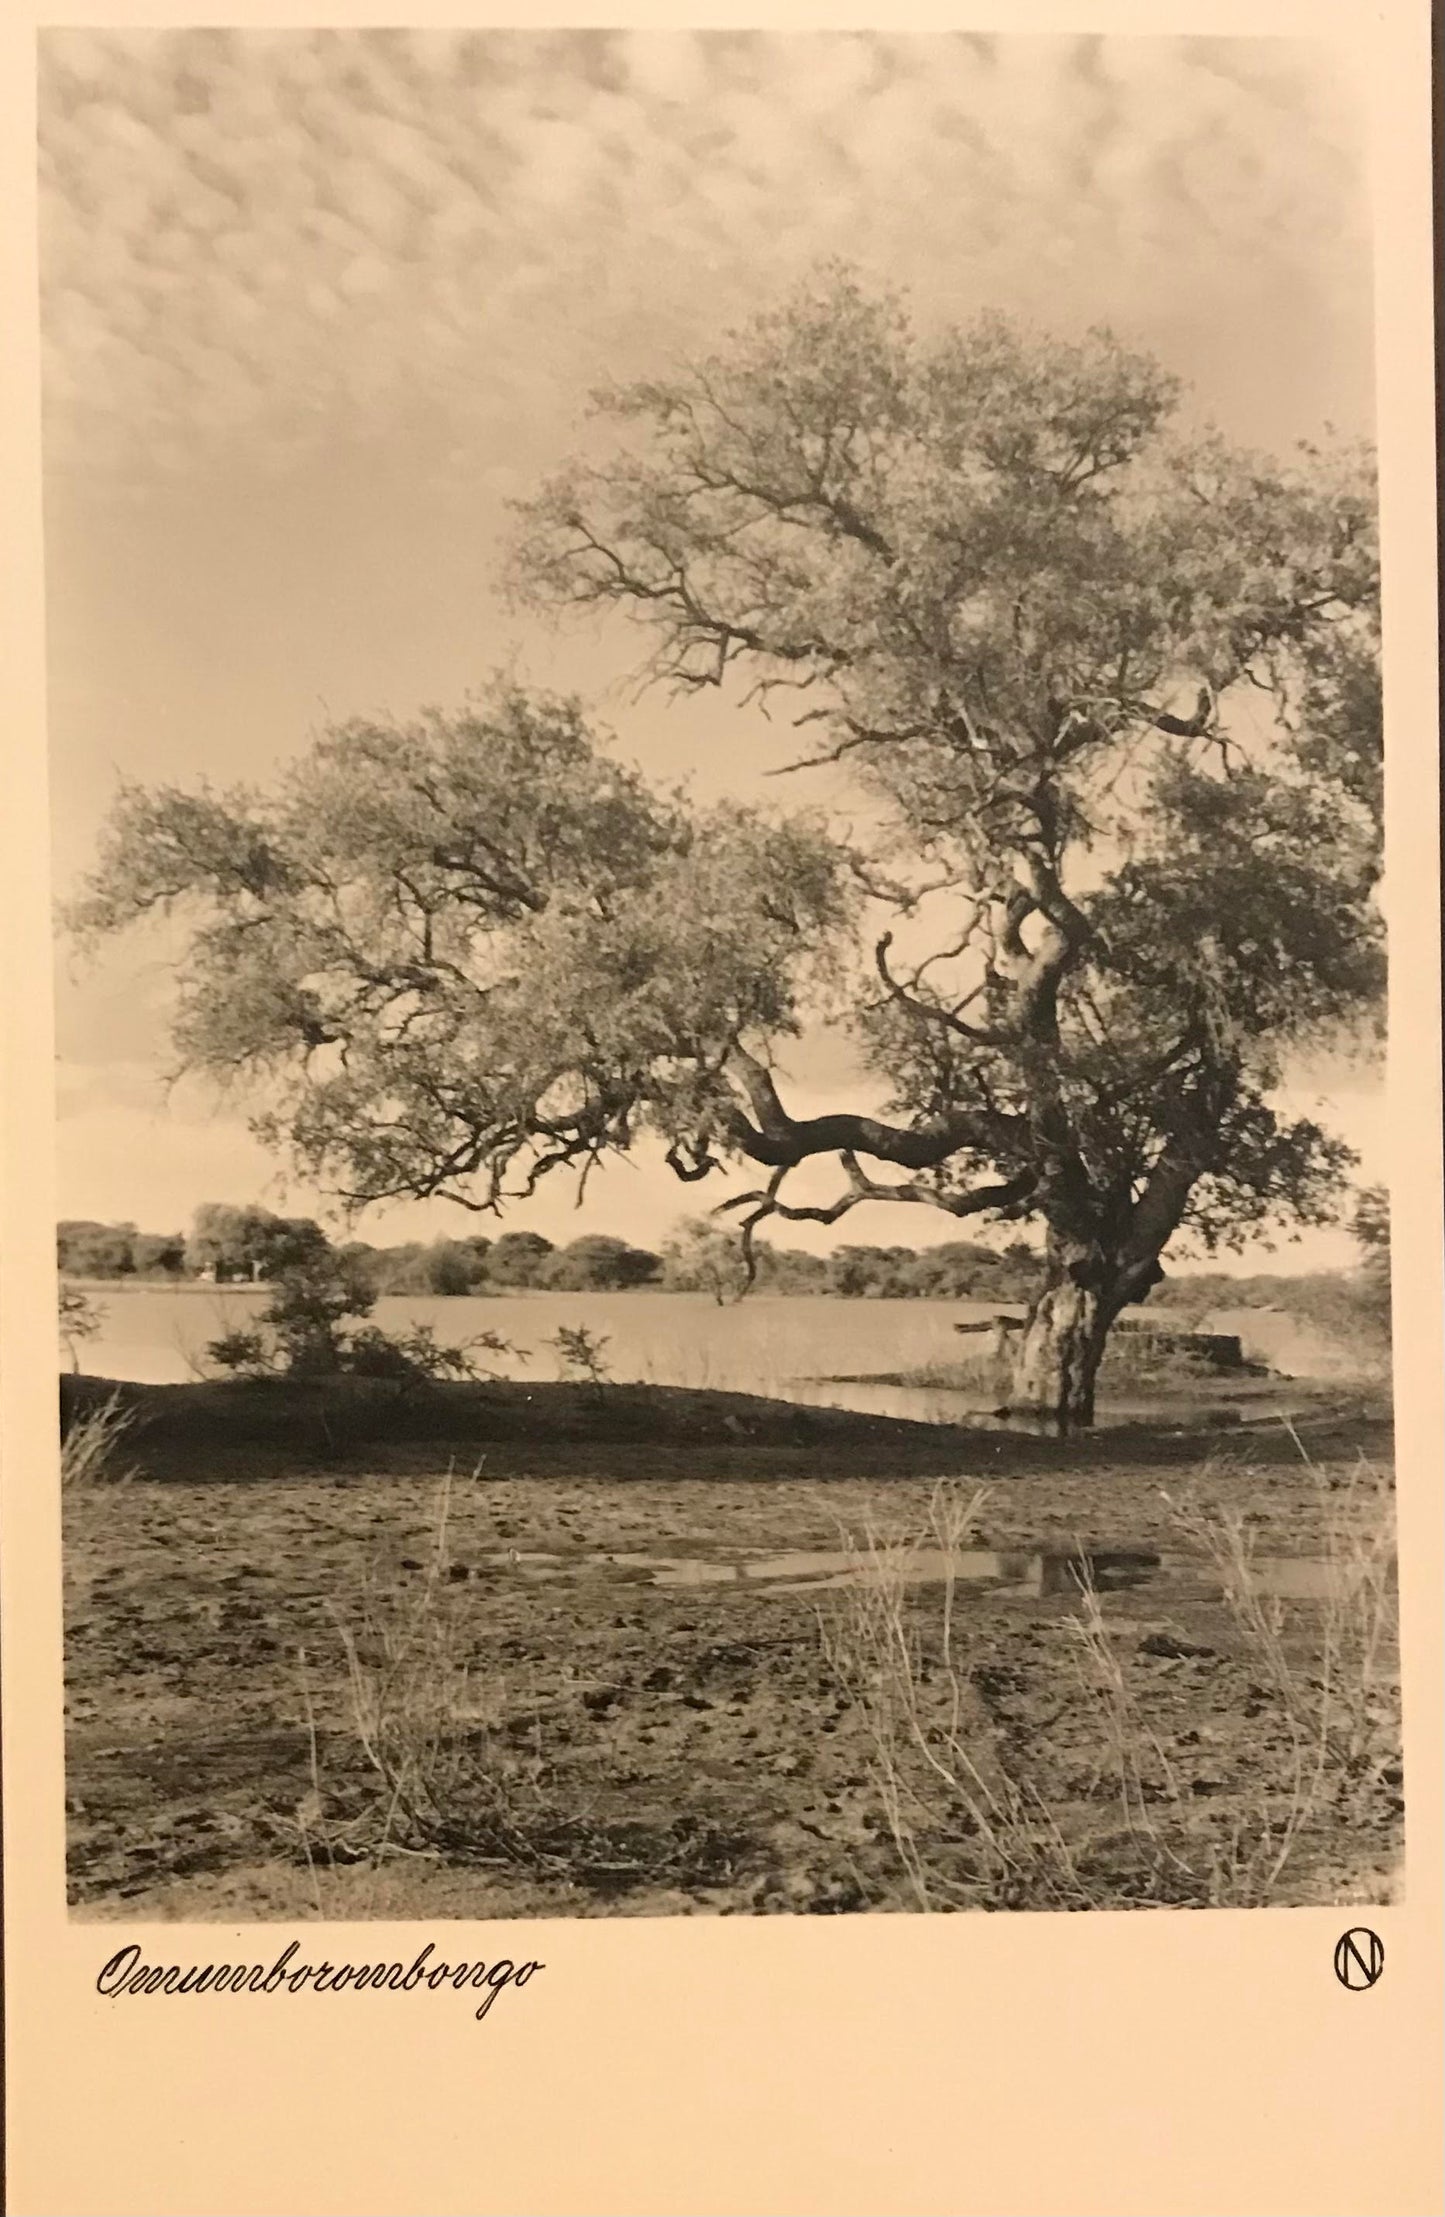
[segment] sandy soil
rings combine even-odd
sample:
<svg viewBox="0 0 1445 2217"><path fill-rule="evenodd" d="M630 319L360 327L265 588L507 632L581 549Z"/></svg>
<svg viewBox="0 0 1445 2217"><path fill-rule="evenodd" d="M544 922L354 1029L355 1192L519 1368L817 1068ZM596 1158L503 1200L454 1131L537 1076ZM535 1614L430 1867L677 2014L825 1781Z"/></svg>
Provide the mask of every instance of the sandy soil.
<svg viewBox="0 0 1445 2217"><path fill-rule="evenodd" d="M937 1480L988 1483L976 1537L986 1547L1153 1549L1165 1558L1139 1585L1101 1593L1100 1608L1145 1751L1127 1818L1100 1677L1080 1655L1078 1594L960 1587L955 1604L966 1745L992 1784L1005 1780L1061 1830L1087 1906L1237 1898L1242 1863L1253 1887L1298 1798L1297 1735L1277 1685L1173 1521L1177 1502L1243 1513L1262 1557L1314 1553L1364 1437L1322 1432L1307 1470L1292 1443L1261 1434L1204 1463L1198 1442L1140 1437L1076 1450L794 1411L744 1417L751 1439L693 1411L679 1439L654 1409L650 1441L567 1442L583 1403L569 1401L543 1422L469 1460L411 1437L338 1469L317 1468L312 1452L209 1455L169 1419L139 1437L142 1475L67 1496L67 1710L71 1901L79 1914L204 1918L842 1911L920 1907L919 1880L886 1822L874 1719L849 1673L859 1588L746 1576L748 1565L783 1551L838 1549L841 1529L918 1533ZM1367 1761L1298 1824L1270 1899L1382 1899L1399 1858L1402 1797L1388 1658ZM1010 1879L956 1797L935 1794L910 1827L931 1906L1040 1904L1030 1849ZM383 1671L414 1741L444 1712L446 1730L423 1750L431 1796L397 1798L366 1759L345 1637L373 1694ZM1323 1609L1308 1600L1284 1608L1284 1643L1302 1683L1317 1669ZM920 1583L905 1604L925 1658L937 1631L942 1587ZM444 1563L435 1558L439 1476L452 1463Z"/></svg>

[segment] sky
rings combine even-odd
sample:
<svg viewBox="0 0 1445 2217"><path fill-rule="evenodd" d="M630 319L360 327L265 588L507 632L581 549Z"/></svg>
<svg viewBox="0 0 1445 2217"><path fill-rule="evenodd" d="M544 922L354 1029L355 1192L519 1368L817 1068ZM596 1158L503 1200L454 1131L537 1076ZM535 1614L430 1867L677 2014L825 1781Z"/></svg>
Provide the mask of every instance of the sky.
<svg viewBox="0 0 1445 2217"><path fill-rule="evenodd" d="M41 189L48 660L55 870L62 897L89 863L116 781L262 780L329 720L453 704L499 669L587 697L629 757L704 794L762 791L779 733L726 699L671 706L628 685L638 646L623 627L561 634L502 606L495 583L508 506L575 447L589 390L703 352L829 255L905 289L925 326L996 308L1066 333L1104 322L1188 380L1191 411L1245 444L1279 448L1324 428L1371 434L1373 340L1367 202L1357 104L1326 48L1263 41L754 33L48 32L41 39ZM57 973L60 1213L175 1228L208 1198L321 1210L246 1134L242 1103L164 1080L173 939L161 930L118 944L85 969L62 947ZM655 1245L698 1198L647 1156L595 1176L580 1215L560 1183L506 1221L560 1239L606 1229ZM1370 1069L1341 1061L1292 1074L1290 1105L1315 1107L1362 1152L1364 1177L1383 1177L1383 1101ZM821 1038L799 1045L789 1100L802 1110L858 1103L845 1051ZM847 1238L918 1243L955 1234L951 1219L923 1209L872 1208L847 1220ZM391 1240L491 1227L436 1203L368 1213L362 1235ZM1326 1231L1279 1249L1280 1268L1351 1262L1351 1241Z"/></svg>

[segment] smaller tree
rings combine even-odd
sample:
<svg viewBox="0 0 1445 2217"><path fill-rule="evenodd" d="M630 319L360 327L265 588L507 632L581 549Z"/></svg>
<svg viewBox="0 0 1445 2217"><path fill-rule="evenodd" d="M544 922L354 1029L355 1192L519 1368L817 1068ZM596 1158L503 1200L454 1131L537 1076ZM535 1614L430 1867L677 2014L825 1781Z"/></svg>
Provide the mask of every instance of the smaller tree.
<svg viewBox="0 0 1445 2217"><path fill-rule="evenodd" d="M185 1271L185 1235L178 1232L168 1235L138 1233L133 1241L132 1256L134 1272L140 1276L157 1276L178 1277Z"/></svg>
<svg viewBox="0 0 1445 2217"><path fill-rule="evenodd" d="M659 1276L662 1265L660 1256L607 1234L585 1235L547 1258L541 1279L548 1287L560 1290L620 1291L651 1283Z"/></svg>
<svg viewBox="0 0 1445 2217"><path fill-rule="evenodd" d="M57 1227L57 1256L59 1269L64 1275L82 1278L116 1278L132 1274L135 1268L134 1243L137 1235L134 1223L106 1224L88 1220L63 1220Z"/></svg>
<svg viewBox="0 0 1445 2217"><path fill-rule="evenodd" d="M1361 1189L1357 1199L1352 1222L1353 1235L1364 1252L1365 1267L1388 1273L1390 1262L1390 1208L1388 1190L1382 1184Z"/></svg>
<svg viewBox="0 0 1445 2217"><path fill-rule="evenodd" d="M988 1279L998 1258L989 1250L975 1242L953 1241L923 1250L912 1259L907 1269L908 1289L923 1297L966 1298L974 1294L976 1288Z"/></svg>
<svg viewBox="0 0 1445 2217"><path fill-rule="evenodd" d="M837 1249L830 1260L830 1282L832 1291L846 1297L895 1297L912 1292L911 1269L916 1259L912 1251L905 1248L846 1245Z"/></svg>
<svg viewBox="0 0 1445 2217"><path fill-rule="evenodd" d="M313 1219L284 1218L260 1207L236 1207L224 1204L203 1204L195 1213L192 1233L186 1245L186 1263L195 1274L214 1276L218 1282L274 1279L290 1269L304 1269L321 1264L331 1251L326 1234Z"/></svg>
<svg viewBox="0 0 1445 2217"><path fill-rule="evenodd" d="M322 1375L335 1373L345 1367L347 1327L354 1321L370 1317L376 1297L365 1275L340 1264L333 1255L288 1265L278 1275L272 1297L261 1315L272 1332L284 1368L291 1375Z"/></svg>
<svg viewBox="0 0 1445 2217"><path fill-rule="evenodd" d="M557 1352L560 1370L564 1378L574 1378L586 1383L599 1396L611 1374L605 1351L610 1343L608 1336L595 1334L584 1325L570 1327L563 1325L548 1342Z"/></svg>
<svg viewBox="0 0 1445 2217"><path fill-rule="evenodd" d="M80 1288L62 1284L59 1293L59 1334L68 1354L72 1373L77 1375L80 1370L79 1350L82 1344L96 1337L102 1329L106 1314L105 1309Z"/></svg>
<svg viewBox="0 0 1445 2217"><path fill-rule="evenodd" d="M663 1261L667 1285L675 1290L708 1292L719 1307L742 1299L752 1280L740 1233L720 1229L715 1221L702 1218L685 1219L663 1249Z"/></svg>
<svg viewBox="0 0 1445 2217"><path fill-rule="evenodd" d="M427 1291L442 1296L462 1296L473 1293L486 1276L485 1252L477 1252L479 1243L485 1251L486 1243L443 1239L435 1242L423 1251L420 1261L421 1277Z"/></svg>
<svg viewBox="0 0 1445 2217"><path fill-rule="evenodd" d="M828 1265L825 1258L801 1249L776 1247L766 1242L755 1239L753 1249L757 1284L765 1291L794 1295L800 1294L811 1295L825 1294L828 1289Z"/></svg>
<svg viewBox="0 0 1445 2217"><path fill-rule="evenodd" d="M544 1266L554 1251L553 1243L535 1232L504 1233L491 1247L488 1257L488 1275L497 1286L512 1288L531 1288L542 1282Z"/></svg>
<svg viewBox="0 0 1445 2217"><path fill-rule="evenodd" d="M439 1341L431 1324L419 1324L402 1333L389 1333L368 1322L376 1297L367 1272L333 1254L286 1267L278 1276L271 1298L254 1326L222 1335L206 1351L216 1368L247 1377L323 1378L344 1375L390 1380L403 1389L441 1380L464 1381L495 1375L480 1368L474 1358L479 1351L521 1359L526 1353L489 1330L459 1344Z"/></svg>

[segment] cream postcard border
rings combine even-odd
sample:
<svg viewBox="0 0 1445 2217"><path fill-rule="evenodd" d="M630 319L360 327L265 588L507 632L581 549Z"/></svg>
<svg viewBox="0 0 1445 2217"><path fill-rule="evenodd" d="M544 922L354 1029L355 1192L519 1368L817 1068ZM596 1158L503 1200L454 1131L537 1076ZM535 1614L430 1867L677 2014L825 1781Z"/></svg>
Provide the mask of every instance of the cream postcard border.
<svg viewBox="0 0 1445 2217"><path fill-rule="evenodd" d="M1392 947L1390 1087L1406 1731L1406 1898L1367 1916L1387 1945L1387 1972L1367 1995L1348 1994L1331 1975L1334 1940L1354 1917L1337 1909L935 1917L548 1921L509 1927L510 1953L544 1958L547 1973L478 2024L462 1995L108 2003L93 1988L103 1958L131 1936L163 1960L191 1960L185 1928L70 1924L65 1911L53 1253L53 1122L34 223L34 32L28 0L10 0L0 50L4 347L0 352L0 665L5 674L3 1168L0 1279L9 2207L19 2217L234 2217L710 2213L1125 2217L1146 2212L1413 2217L1439 2206L1442 1475L1441 1145L1429 18L1424 2L1093 6L809 7L425 8L420 22L1137 32L1336 37L1350 45L1373 102L1379 418L1386 573L1387 836ZM236 26L398 23L405 9L252 5L222 11ZM324 1927L329 1950L358 1960L417 1947L424 1927ZM207 1929L202 1959L271 1960L290 1928ZM76 19L94 27L196 21L168 0L130 11L96 0ZM507 1928L446 1926L437 1936L494 1956Z"/></svg>

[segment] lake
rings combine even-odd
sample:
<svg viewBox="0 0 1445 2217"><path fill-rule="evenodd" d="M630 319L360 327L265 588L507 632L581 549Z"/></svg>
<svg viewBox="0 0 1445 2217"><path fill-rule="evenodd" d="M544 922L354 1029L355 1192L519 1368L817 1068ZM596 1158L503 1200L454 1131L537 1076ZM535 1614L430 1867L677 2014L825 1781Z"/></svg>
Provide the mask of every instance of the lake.
<svg viewBox="0 0 1445 2217"><path fill-rule="evenodd" d="M957 1321L991 1313L990 1305L962 1300L850 1300L813 1296L758 1296L721 1308L706 1294L637 1291L626 1293L517 1292L453 1297L399 1295L379 1299L373 1320L386 1331L429 1322L442 1342L462 1342L484 1331L493 1331L526 1353L526 1360L495 1358L495 1367L509 1376L551 1379L561 1374L555 1349L545 1343L563 1326L582 1327L607 1342L603 1357L614 1380L736 1391L898 1415L950 1418L968 1405L969 1396L924 1389L830 1383L834 1377L874 1375L957 1361L964 1349L953 1328ZM267 1295L267 1288L120 1283L89 1288L105 1315L101 1333L80 1349L82 1367L92 1374L151 1383L183 1382L200 1374L208 1341L253 1322Z"/></svg>
<svg viewBox="0 0 1445 2217"><path fill-rule="evenodd" d="M1035 1428L1035 1419L997 1417L998 1390L893 1384L890 1375L963 1361L979 1343L958 1338L956 1323L996 1313L994 1304L958 1299L848 1299L809 1295L757 1295L723 1308L700 1292L511 1292L471 1296L396 1295L378 1299L372 1320L388 1331L429 1322L441 1342L462 1343L487 1330L517 1348L517 1357L478 1356L483 1367L512 1378L550 1380L564 1375L551 1340L562 1326L581 1327L602 1341L607 1376L617 1382L725 1390L921 1422ZM150 1383L183 1383L205 1374L207 1342L254 1322L268 1295L268 1288L90 1282L86 1289L105 1315L101 1332L80 1348L82 1369L94 1375ZM1100 1424L1201 1421L1233 1423L1239 1415L1211 1391L1183 1392L1176 1386L1155 1394L1104 1390L1097 1413Z"/></svg>

